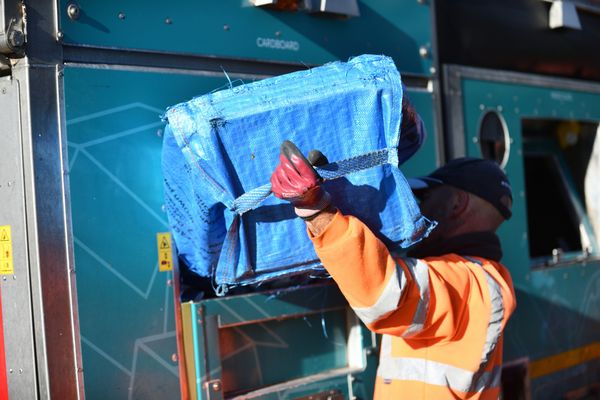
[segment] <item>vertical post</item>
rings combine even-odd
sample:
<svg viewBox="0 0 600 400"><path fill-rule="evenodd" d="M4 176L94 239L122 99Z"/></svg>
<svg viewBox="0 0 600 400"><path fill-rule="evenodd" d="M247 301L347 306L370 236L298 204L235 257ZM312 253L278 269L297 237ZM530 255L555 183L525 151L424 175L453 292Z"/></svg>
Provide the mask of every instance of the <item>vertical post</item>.
<svg viewBox="0 0 600 400"><path fill-rule="evenodd" d="M62 76L63 65L58 22L58 1L38 1L27 4L27 43L24 57L15 62L12 71L12 79L18 82L20 90L20 117L23 152L23 170L27 244L37 368L37 390L40 399L80 399L84 397L76 292L69 196L68 191L68 169L64 117L64 98Z"/></svg>

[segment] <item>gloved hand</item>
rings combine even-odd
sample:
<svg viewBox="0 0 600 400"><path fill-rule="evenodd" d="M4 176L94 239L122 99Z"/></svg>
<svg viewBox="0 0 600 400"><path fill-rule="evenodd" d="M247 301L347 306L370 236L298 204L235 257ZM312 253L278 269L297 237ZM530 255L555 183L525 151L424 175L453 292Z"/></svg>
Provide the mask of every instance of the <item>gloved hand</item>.
<svg viewBox="0 0 600 400"><path fill-rule="evenodd" d="M282 144L280 150L280 162L271 176L272 191L276 197L289 201L295 207L295 211L298 216L304 219L310 219L314 217L330 205L330 196L321 186L322 179L312 165L322 165L328 162L321 152L314 150L310 152L309 157L310 161L306 159L297 147L290 141L285 140Z"/></svg>

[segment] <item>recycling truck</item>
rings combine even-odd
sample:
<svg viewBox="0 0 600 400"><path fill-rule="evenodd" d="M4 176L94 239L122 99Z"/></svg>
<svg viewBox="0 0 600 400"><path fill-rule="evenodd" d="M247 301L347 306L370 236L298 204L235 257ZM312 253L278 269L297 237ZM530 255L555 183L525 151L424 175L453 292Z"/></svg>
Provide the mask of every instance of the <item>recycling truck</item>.
<svg viewBox="0 0 600 400"><path fill-rule="evenodd" d="M490 0L270 0L182 1L0 0L0 203L0 399L217 399L240 398L283 399L371 399L378 356L378 338L359 323L332 281L322 278L308 285L291 279L251 286L216 297L203 296L205 281L183 269L166 212L162 157L166 109L199 96L365 54L390 56L402 77L404 90L423 119L428 134L420 150L399 168L406 177L424 175L451 158L466 155L493 159L507 172L514 191L513 217L499 231L505 254L503 260L514 280L518 306L505 332L504 398L583 399L597 393L600 367L600 198L597 184L600 172L600 60L596 49L600 28L600 8L595 1L527 1L508 4Z"/></svg>

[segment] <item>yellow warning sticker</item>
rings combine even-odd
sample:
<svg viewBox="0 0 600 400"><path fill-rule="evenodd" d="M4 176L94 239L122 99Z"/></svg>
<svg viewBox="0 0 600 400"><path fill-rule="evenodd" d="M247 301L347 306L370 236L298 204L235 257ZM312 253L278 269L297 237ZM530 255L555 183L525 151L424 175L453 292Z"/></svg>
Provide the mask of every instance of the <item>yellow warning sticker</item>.
<svg viewBox="0 0 600 400"><path fill-rule="evenodd" d="M0 275L10 275L14 274L11 233L11 228L9 224L4 226L0 226Z"/></svg>
<svg viewBox="0 0 600 400"><path fill-rule="evenodd" d="M159 271L163 272L166 271L171 271L173 268L172 250L171 241L171 237L170 233L166 232L157 233L157 243L158 253L159 267Z"/></svg>

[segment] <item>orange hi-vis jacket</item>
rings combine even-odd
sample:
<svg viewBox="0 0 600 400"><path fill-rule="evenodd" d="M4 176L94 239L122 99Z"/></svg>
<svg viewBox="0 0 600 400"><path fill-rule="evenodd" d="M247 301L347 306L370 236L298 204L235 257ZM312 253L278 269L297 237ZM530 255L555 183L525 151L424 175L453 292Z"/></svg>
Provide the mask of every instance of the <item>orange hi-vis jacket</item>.
<svg viewBox="0 0 600 400"><path fill-rule="evenodd" d="M478 257L464 257L454 254L418 259L410 258L394 259L381 241L358 219L338 213L320 235L311 237L318 255L357 315L372 331L383 334L375 391L375 399L433 399L498 399L500 392L500 379L502 360L502 332L516 305L512 281L508 272L501 264Z"/></svg>

